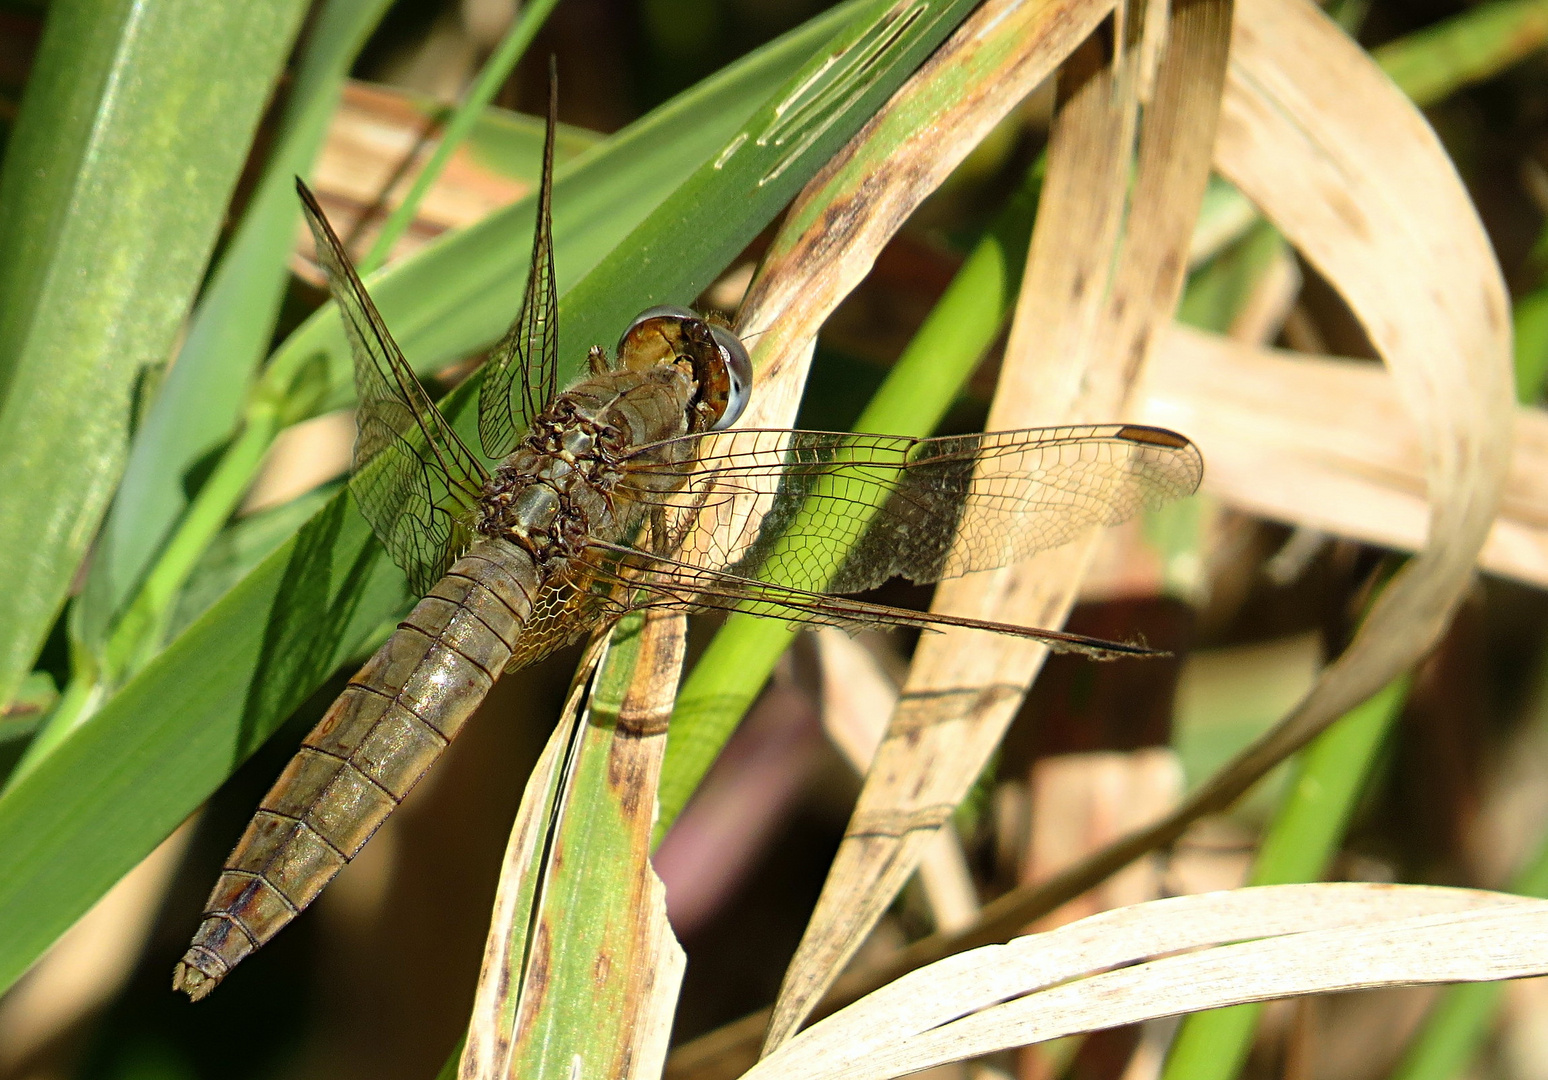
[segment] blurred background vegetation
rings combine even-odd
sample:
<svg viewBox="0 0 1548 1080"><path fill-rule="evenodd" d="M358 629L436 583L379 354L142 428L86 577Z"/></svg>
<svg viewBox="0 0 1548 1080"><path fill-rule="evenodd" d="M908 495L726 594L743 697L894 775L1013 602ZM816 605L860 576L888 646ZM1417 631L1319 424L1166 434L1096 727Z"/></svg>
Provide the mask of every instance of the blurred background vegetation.
<svg viewBox="0 0 1548 1080"><path fill-rule="evenodd" d="M352 669L340 669L215 794L209 804L0 1001L0 1078L417 1078L434 1076L465 1025L502 850L525 777L549 730L575 654L506 677L440 766L316 905L207 1002L193 1008L167 986L211 882L252 807ZM1138 666L1051 660L979 793L956 820L974 887L985 899L1041 872L1036 808L1053 814L1056 766L1073 755L1167 748L1193 783L1280 716L1342 645L1395 554L1292 524L1252 518L1202 499L1128 537L1069 624L1080 633L1143 638L1175 658ZM1545 888L1539 853L1548 806L1548 602L1540 587L1483 575L1436 654L1357 719L1364 727L1325 749L1348 792L1323 835L1288 841L1304 876ZM823 735L818 652L807 642L792 650L710 779L719 801L681 818L663 874L689 962L676 1039L688 1040L769 1002L818 891L859 782ZM1421 102L1470 188L1517 301L1518 382L1523 403L1538 404L1548 372L1548 2L1354 0L1333 12ZM572 156L822 11L818 0L562 0L493 99L496 111L540 112L547 54L558 56L565 154ZM504 38L516 12L510 0L396 0L364 41L322 151L317 183L364 255L380 219L375 197L400 179ZM1045 138L1049 99L1042 93L1009 118L887 248L870 277L825 328L801 424L841 429L853 420L979 240L1017 196ZM1548 986L1484 988L1428 1014L1434 992L1386 992L1273 1007L1261 1019L1247 1071L1345 1080L1390 1075L1548 1077ZM186 625L257 559L318 507L347 462L349 424L326 412L272 452L258 481L180 587L171 627ZM530 186L536 144L532 122L494 111L486 116L394 252L399 256L518 199ZM1227 815L1204 822L1154 870L1153 888L1184 892L1270 878L1252 854L1289 788L1281 774ZM1225 229L1192 276L1181 318L1209 330L1230 330L1279 253L1273 235L1247 221ZM0 769L12 770L78 671L66 612L0 724ZM1309 267L1296 265L1301 284L1271 340L1304 351L1364 359L1374 355L1355 321ZM50 8L44 2L0 4L0 139L16 121ZM1118 1077L1141 1033L1125 1031L973 1067L1034 1076ZM280 131L295 61L259 124L216 250L227 251ZM940 920L922 889L909 890L866 948L884 954ZM298 255L271 338L279 343L322 301L316 278ZM949 413L948 430L981 424L996 370L993 352ZM767 233L734 260L702 302L733 310ZM893 585L881 599L921 607L929 590ZM895 670L910 641L867 642ZM1143 814L1121 796L1089 817ZM468 373L467 356L436 374L446 388Z"/></svg>

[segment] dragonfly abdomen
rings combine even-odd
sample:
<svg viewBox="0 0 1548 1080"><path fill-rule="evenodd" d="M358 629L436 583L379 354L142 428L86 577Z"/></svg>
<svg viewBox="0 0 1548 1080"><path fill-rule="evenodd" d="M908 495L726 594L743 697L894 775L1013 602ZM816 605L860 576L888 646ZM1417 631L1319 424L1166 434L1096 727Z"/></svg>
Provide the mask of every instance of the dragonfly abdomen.
<svg viewBox="0 0 1548 1080"><path fill-rule="evenodd" d="M529 554L502 540L482 540L457 562L348 684L272 787L230 857L207 903L203 921L174 976L174 986L197 1000L209 992L236 964L267 941L302 910L362 847L449 744L506 666L530 615L539 577Z"/></svg>

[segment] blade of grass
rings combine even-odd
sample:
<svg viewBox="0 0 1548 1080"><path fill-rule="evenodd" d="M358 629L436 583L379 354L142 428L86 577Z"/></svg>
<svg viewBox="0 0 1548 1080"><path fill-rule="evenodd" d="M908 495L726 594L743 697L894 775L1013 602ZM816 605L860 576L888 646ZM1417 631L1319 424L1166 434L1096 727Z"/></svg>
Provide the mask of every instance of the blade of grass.
<svg viewBox="0 0 1548 1080"><path fill-rule="evenodd" d="M487 107L504 84L558 0L534 0L521 6L515 20L444 127L435 151L416 177L404 200L392 211L358 269L363 278L384 264L393 247L415 218L420 204L457 149L469 135Z"/></svg>
<svg viewBox="0 0 1548 1080"><path fill-rule="evenodd" d="M0 179L0 474L8 478L0 523L0 703L9 699L28 669L60 607L124 466L133 391L141 368L166 359L200 280L263 107L305 10L304 0L188 9L170 0L68 0L53 6Z"/></svg>
<svg viewBox="0 0 1548 1080"><path fill-rule="evenodd" d="M659 1077L684 957L666 924L664 893L647 857L666 727L683 658L683 616L626 619L610 637L611 662L604 662L581 725L574 763L558 802L550 862L543 869L541 897L520 963L483 974L506 988L503 1010L511 1014L509 1057L496 1070L480 1073L463 1068L464 1080L480 1077ZM495 925L491 937L504 941L525 928Z"/></svg>
<svg viewBox="0 0 1548 1080"><path fill-rule="evenodd" d="M1298 758L1285 798L1263 839L1250 878L1249 885L1282 885L1319 879L1338 850L1380 747L1407 699L1409 680L1406 676L1390 684L1352 710L1309 745ZM1161 1080L1228 1080L1239 1073L1250 1049L1263 1008L1261 1004L1248 1004L1186 1017L1167 1057Z"/></svg>
<svg viewBox="0 0 1548 1080"><path fill-rule="evenodd" d="M468 1030L441 1070L440 1077L502 1076L510 1054L517 1004L510 995L530 957L532 943L530 930L551 845L559 792L567 782L584 694L610 638L593 637L576 671L557 724L525 785L506 848Z"/></svg>
<svg viewBox="0 0 1548 1080"><path fill-rule="evenodd" d="M287 263L300 217L292 177L309 173L355 55L387 6L388 0L329 0L320 10L302 50L273 151L242 218L195 309L183 345L135 439L122 482L104 526L77 610L71 614L79 641L94 651L102 649L111 623L121 612L188 502L189 472L230 438L252 373L267 351L289 276Z"/></svg>
<svg viewBox="0 0 1548 1080"><path fill-rule="evenodd" d="M1499 0L1482 4L1372 51L1373 58L1419 107L1434 104L1464 86L1488 79L1548 45L1548 3L1543 0Z"/></svg>
<svg viewBox="0 0 1548 1080"><path fill-rule="evenodd" d="M334 669L405 601L402 574L387 564L346 497L340 495L184 633L24 779L0 795L0 926L0 987L8 986L57 934L205 798ZM597 260L582 280L568 287L561 304L566 342L611 340L634 312L662 298L692 300L965 14L966 2L931 9L900 27L890 5L873 3L831 11L687 94L618 141L653 169L670 166L689 174L628 236L607 232L620 218L605 219L587 237ZM496 337L516 304L494 314L484 293L492 266L515 267L527 239L509 227L522 218L505 214L503 234L479 228L442 242L382 277L383 314L419 362L452 343L468 348ZM347 370L347 354L334 315L322 315L302 327L280 352L302 358L324 353L332 370ZM447 399L448 415L471 437L476 378ZM463 301L484 322L442 327L435 317ZM648 171L619 181L625 195L661 180ZM600 149L584 163L610 181L618 178ZM791 142L757 141L781 115ZM705 152L697 159L674 152L674 138ZM521 284L495 278L501 294L515 299ZM585 354L571 343L562 355L574 365ZM848 49L870 45L861 65ZM730 161L716 161L720 150L736 146Z"/></svg>

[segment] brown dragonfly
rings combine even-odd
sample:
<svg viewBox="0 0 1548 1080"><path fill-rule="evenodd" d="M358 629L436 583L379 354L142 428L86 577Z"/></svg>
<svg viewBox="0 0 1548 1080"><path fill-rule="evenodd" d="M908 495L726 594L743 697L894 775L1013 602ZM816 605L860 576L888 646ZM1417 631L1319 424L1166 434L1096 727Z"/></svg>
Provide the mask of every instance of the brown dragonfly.
<svg viewBox="0 0 1548 1080"><path fill-rule="evenodd" d="M652 308L632 320L612 357L593 347L587 376L560 393L557 383L557 303L550 223L555 107L552 92L531 266L520 313L482 371L478 425L484 457L501 463L490 473L435 407L401 354L311 192L296 184L353 351L359 402L351 491L375 533L423 599L350 682L265 797L219 876L191 945L174 972L174 986L197 1001L300 912L362 847L446 747L502 672L531 662L633 610L748 611L803 624L976 628L1037 639L1054 649L1106 658L1152 654L1143 646L873 604L849 597L900 575L921 583L1002 565L1196 490L1202 459L1188 439L1165 429L1121 424L918 438L813 431L732 429L753 388L749 354L729 328L682 308Z"/></svg>

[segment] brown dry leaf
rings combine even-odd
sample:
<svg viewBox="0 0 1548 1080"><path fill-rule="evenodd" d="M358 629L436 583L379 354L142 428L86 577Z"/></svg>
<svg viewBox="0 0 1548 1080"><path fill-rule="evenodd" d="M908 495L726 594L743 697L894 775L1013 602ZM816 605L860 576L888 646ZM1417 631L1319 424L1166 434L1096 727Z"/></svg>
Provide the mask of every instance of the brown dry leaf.
<svg viewBox="0 0 1548 1080"><path fill-rule="evenodd" d="M1109 420L1118 413L1156 332L1170 321L1186 263L1187 248L1207 177L1229 36L1230 5L1216 0L1193 0L1175 5L1170 27L1145 20L1146 30L1167 34L1136 158L1134 144L1142 69L1155 43L1124 39L1113 62L1100 42L1087 43L1065 67L1028 267L989 426L1003 428ZM997 746L1046 652L1035 643L976 632L949 632L922 640L900 702L773 1013L764 1053L786 1041L814 1007L895 895ZM1091 543L1084 540L1014 567L943 583L936 593L936 611L1057 627L1071 606Z"/></svg>
<svg viewBox="0 0 1548 1080"><path fill-rule="evenodd" d="M1353 643L1288 718L1193 795L1175 814L1037 888L1015 893L988 908L979 928L954 940L921 943L898 960L898 967L1012 933L1018 925L1089 888L1132 859L1177 837L1192 819L1228 804L1266 771L1423 654L1434 643L1464 588L1498 502L1508 459L1511 412L1508 308L1497 265L1461 183L1425 121L1357 46L1306 0L1246 0L1238 12L1229 86L1216 155L1219 166L1344 295L1389 366L1401 398L1419 428L1431 504L1429 546L1392 582ZM961 671L992 644L945 668L962 685ZM919 725L901 718L893 725L918 741ZM1006 618L1007 608L969 608L974 615ZM913 807L929 810L932 800L914 795ZM907 874L907 862L889 873L894 882ZM906 766L897 771L902 784L914 774ZM860 820L854 832L880 832ZM935 749L960 747L956 738ZM922 813L907 824L925 826Z"/></svg>
<svg viewBox="0 0 1548 1080"><path fill-rule="evenodd" d="M1137 828L1154 822L1176 806L1184 786L1182 768L1174 751L1167 747L1149 747L1125 752L1107 751L1059 754L1037 760L1031 770L1029 788L1031 819L1023 879L1034 882L1046 879ZM1134 862L1091 891L1040 920L1035 929L1047 929L1108 909L1159 898L1164 864L1155 855Z"/></svg>
<svg viewBox="0 0 1548 1080"><path fill-rule="evenodd" d="M1373 363L1252 348L1218 336L1175 325L1158 344L1137 397L1136 418L1186 431L1200 446L1208 463L1205 490L1249 512L1410 552L1423 545L1427 529L1424 451L1388 370ZM1548 414L1538 407L1516 407L1515 445L1502 504L1477 561L1485 570L1538 585L1548 585Z"/></svg>
<svg viewBox="0 0 1548 1080"><path fill-rule="evenodd" d="M1548 972L1548 901L1464 889L1339 883L1264 887L1172 898L1109 911L1057 929L954 956L901 978L802 1033L744 1075L747 1080L878 1080L1027 1043L1188 1012L1265 999L1382 986L1526 977Z"/></svg>
<svg viewBox="0 0 1548 1080"><path fill-rule="evenodd" d="M822 721L825 732L857 773L864 777L886 732L887 722L896 706L898 689L876 656L861 643L838 629L827 627L814 631L822 673ZM922 890L936 929L944 933L965 928L975 922L981 905L960 839L950 824L938 831L922 856L918 871Z"/></svg>

